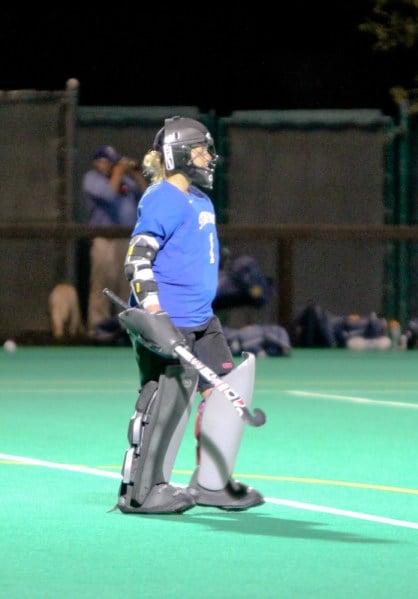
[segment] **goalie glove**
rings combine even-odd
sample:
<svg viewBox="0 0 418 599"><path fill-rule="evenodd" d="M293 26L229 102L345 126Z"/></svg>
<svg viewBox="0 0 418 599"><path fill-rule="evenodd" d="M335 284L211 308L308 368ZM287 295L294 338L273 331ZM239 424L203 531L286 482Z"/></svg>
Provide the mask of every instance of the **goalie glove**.
<svg viewBox="0 0 418 599"><path fill-rule="evenodd" d="M187 348L187 344L186 340L182 334L172 322L168 314L164 311L154 312L150 312L144 309L134 307L127 309L120 313L118 317L121 323L130 334L134 334L140 343L150 350L159 355L169 358L178 357L175 350L178 345Z"/></svg>

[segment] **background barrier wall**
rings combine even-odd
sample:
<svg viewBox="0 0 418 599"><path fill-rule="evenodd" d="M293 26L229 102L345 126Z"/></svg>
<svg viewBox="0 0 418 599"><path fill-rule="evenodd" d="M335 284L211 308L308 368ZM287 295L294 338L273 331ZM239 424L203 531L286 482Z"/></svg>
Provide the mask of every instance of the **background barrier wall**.
<svg viewBox="0 0 418 599"><path fill-rule="evenodd" d="M407 221L418 226L418 113L416 112L408 116L408 110L406 106L404 110L409 123L408 129L409 133L407 141L407 151L405 174L407 181L405 185L409 190L406 199L410 208L410 219ZM414 316L418 316L418 246L410 243L408 255L409 260L407 265L409 277L409 287L407 293L409 300L408 304L405 309L406 316L410 315Z"/></svg>
<svg viewBox="0 0 418 599"><path fill-rule="evenodd" d="M70 86L65 91L51 92L42 92L27 90L4 92L0 93L0 179L1 183L0 204L0 219L2 223L40 223L49 224L64 223L72 221L73 185L74 118L77 100L76 91ZM72 240L49 239L23 240L4 239L0 237L0 269L1 273L0 306L0 330L7 332L48 327L47 299L48 293L56 281L75 278L74 244Z"/></svg>
<svg viewBox="0 0 418 599"><path fill-rule="evenodd" d="M79 107L76 86L68 84L63 92L41 92L30 90L0 93L0 178L0 264L3 285L0 294L0 337L49 331L47 297L54 284L64 280L77 284L83 304L87 295L88 273L88 249L92 232L82 226L87 220L81 190L81 176L90 167L93 151L105 142L116 146L121 153L140 158L150 147L157 129L168 115L179 114L204 121L214 133L221 159L212 196L217 209L222 243L234 255L248 253L256 257L266 274L274 280L275 295L269 305L258 311L242 309L229 313L230 325L251 322L278 322L285 325L312 300L337 313L375 311L404 320L418 313L417 242L414 229L405 230L402 240L384 226L417 224L417 124L406 108L399 127L378 110L346 111L271 111L237 112L226 118L217 118L215 114L200 114L196 107ZM406 216L402 199L406 196L410 204ZM128 235L128 231L117 230L116 236ZM276 228L266 233L265 226ZM364 225L369 232L361 235Z"/></svg>
<svg viewBox="0 0 418 599"><path fill-rule="evenodd" d="M238 112L220 121L220 135L227 160L225 223L237 225L286 224L294 223L315 225L326 224L362 224L381 225L386 222L387 171L394 168L387 163L388 147L392 142L393 122L378 111L331 110L327 111L286 111ZM309 302L319 303L336 314L385 312L385 268L389 253L384 244L377 244L371 252L359 241L326 241L316 242L300 240L293 245L292 263L293 275L293 306L287 320L304 309ZM276 261L274 244L267 245L242 239L232 243L229 248L234 255L245 252L255 256L266 273L274 278ZM266 318L277 321L276 303L272 303L264 309Z"/></svg>

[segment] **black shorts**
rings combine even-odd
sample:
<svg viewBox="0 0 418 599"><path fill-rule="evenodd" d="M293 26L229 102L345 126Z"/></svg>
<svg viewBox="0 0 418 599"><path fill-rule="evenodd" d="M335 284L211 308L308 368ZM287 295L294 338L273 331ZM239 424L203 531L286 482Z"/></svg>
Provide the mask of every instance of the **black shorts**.
<svg viewBox="0 0 418 599"><path fill-rule="evenodd" d="M232 354L226 341L222 326L217 316L213 316L206 324L195 328L188 328L178 327L186 339L191 352L199 360L219 376L222 376L231 371L234 366ZM140 372L141 387L150 380L158 381L160 375L164 373L165 369L168 364L178 364L178 360L164 358L146 348L138 343L135 344L138 365ZM198 390L202 391L214 386L200 376L198 384Z"/></svg>

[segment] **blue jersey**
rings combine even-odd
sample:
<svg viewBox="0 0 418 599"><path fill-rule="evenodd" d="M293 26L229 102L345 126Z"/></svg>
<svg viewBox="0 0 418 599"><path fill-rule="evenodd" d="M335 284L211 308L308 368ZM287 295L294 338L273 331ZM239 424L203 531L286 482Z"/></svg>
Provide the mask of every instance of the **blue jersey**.
<svg viewBox="0 0 418 599"><path fill-rule="evenodd" d="M206 323L213 315L212 304L217 292L219 260L219 248L214 207L211 199L198 188L191 186L188 193L182 191L167 181L163 181L147 188L138 206L138 219L131 236L143 233L154 236L160 245L152 267L155 279L158 285L160 305L169 315L176 326L193 327Z"/></svg>

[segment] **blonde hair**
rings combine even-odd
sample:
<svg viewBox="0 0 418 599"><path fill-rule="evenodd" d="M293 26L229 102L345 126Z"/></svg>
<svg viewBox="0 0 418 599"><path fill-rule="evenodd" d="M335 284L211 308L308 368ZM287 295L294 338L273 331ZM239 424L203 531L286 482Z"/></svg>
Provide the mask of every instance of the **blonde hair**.
<svg viewBox="0 0 418 599"><path fill-rule="evenodd" d="M142 167L143 173L145 177L149 180L151 184L157 183L165 179L165 170L160 153L155 150L151 150L143 157Z"/></svg>

